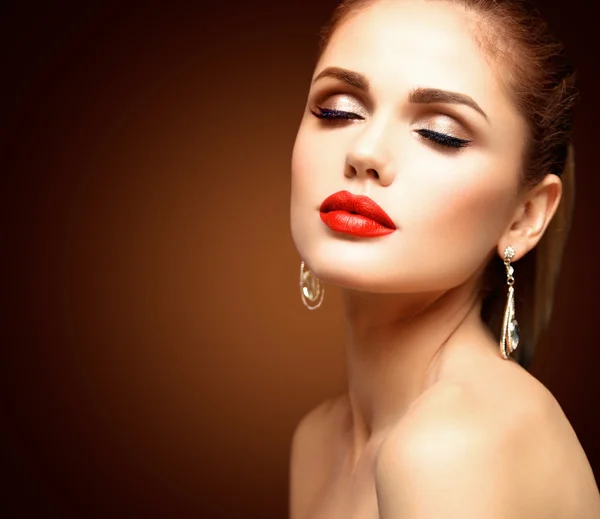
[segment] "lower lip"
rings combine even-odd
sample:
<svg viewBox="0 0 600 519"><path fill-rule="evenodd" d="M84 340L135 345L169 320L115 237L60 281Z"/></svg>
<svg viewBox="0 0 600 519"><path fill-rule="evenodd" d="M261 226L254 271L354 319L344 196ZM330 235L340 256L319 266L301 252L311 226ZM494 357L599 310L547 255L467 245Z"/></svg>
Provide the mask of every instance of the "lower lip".
<svg viewBox="0 0 600 519"><path fill-rule="evenodd" d="M393 233L395 229L387 227L372 219L362 215L352 214L346 211L338 210L327 212L320 212L320 216L322 220L328 227L334 231L352 235L359 237L377 237Z"/></svg>

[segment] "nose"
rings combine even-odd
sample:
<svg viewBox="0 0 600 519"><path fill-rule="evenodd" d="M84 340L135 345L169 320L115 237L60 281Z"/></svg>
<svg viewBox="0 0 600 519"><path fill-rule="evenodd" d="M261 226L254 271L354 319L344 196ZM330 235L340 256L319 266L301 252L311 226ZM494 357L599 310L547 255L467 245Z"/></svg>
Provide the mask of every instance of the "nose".
<svg viewBox="0 0 600 519"><path fill-rule="evenodd" d="M352 144L346 155L346 161L345 174L347 178L357 177L368 178L378 181L381 185L386 186L391 184L395 178L395 174L393 170L393 163L389 140L389 136L383 124L376 125L372 124L365 127Z"/></svg>

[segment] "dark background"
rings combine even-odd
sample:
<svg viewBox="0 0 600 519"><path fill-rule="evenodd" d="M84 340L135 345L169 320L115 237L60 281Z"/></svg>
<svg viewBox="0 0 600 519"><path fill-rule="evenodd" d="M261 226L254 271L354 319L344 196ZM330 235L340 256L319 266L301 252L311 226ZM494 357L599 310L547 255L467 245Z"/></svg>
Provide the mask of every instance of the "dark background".
<svg viewBox="0 0 600 519"><path fill-rule="evenodd" d="M0 387L1 517L129 517L286 518L289 446L294 426L309 409L344 386L343 336L339 294L329 286L322 309L309 313L301 304L297 285L299 260L289 233L290 156L316 57L317 32L336 2L329 1L273 2L258 0L242 4L209 2L188 6L147 4L142 8L105 3L38 7L16 2L1 9L2 105L0 153L3 182L3 331ZM597 27L583 0L545 2L539 5L566 43L579 70L582 96L575 129L577 187L574 226L566 252L553 321L541 344L532 371L554 393L574 427L598 477L600 473L599 378L596 340L599 248L597 242L599 176L597 172L597 124L600 119Z"/></svg>

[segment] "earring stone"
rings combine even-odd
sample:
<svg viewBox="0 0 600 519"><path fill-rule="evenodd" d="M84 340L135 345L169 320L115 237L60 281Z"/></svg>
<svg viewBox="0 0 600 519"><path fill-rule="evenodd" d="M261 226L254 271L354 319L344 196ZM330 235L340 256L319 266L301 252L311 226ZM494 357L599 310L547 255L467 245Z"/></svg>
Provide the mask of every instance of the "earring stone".
<svg viewBox="0 0 600 519"><path fill-rule="evenodd" d="M520 341L520 332L518 323L515 317L514 284L514 269L510 264L511 259L516 255L513 246L507 246L504 252L504 263L506 268L508 291L501 333L500 348L503 358L508 359L510 354L517 349Z"/></svg>

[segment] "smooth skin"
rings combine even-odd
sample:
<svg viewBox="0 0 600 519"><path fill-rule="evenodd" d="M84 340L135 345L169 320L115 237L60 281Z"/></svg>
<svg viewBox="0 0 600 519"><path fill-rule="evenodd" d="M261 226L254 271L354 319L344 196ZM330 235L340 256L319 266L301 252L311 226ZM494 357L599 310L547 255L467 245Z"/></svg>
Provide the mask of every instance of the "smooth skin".
<svg viewBox="0 0 600 519"><path fill-rule="evenodd" d="M600 518L600 498L590 465L570 424L552 394L514 361L501 358L497 341L481 321L479 287L488 260L500 261L505 246L513 245L516 261L538 244L561 199L561 181L550 174L531 190L521 186L519 175L526 131L525 122L513 107L501 78L502 70L483 55L473 35L474 20L461 9L448 3L417 0L380 0L339 26L316 66L292 158L291 229L297 250L317 277L342 288L347 334L347 391L315 408L299 423L292 441L290 483L290 519L493 519ZM379 238L357 238L331 231L319 218L319 206L326 197L342 189L371 197L390 215L398 230ZM466 95L480 108L454 103L409 102L409 95L416 87L441 89ZM429 139L432 131L470 142L463 148L448 148ZM314 116L326 110L350 113L350 119L326 120ZM515 291L519 291L518 263L515 269Z"/></svg>

